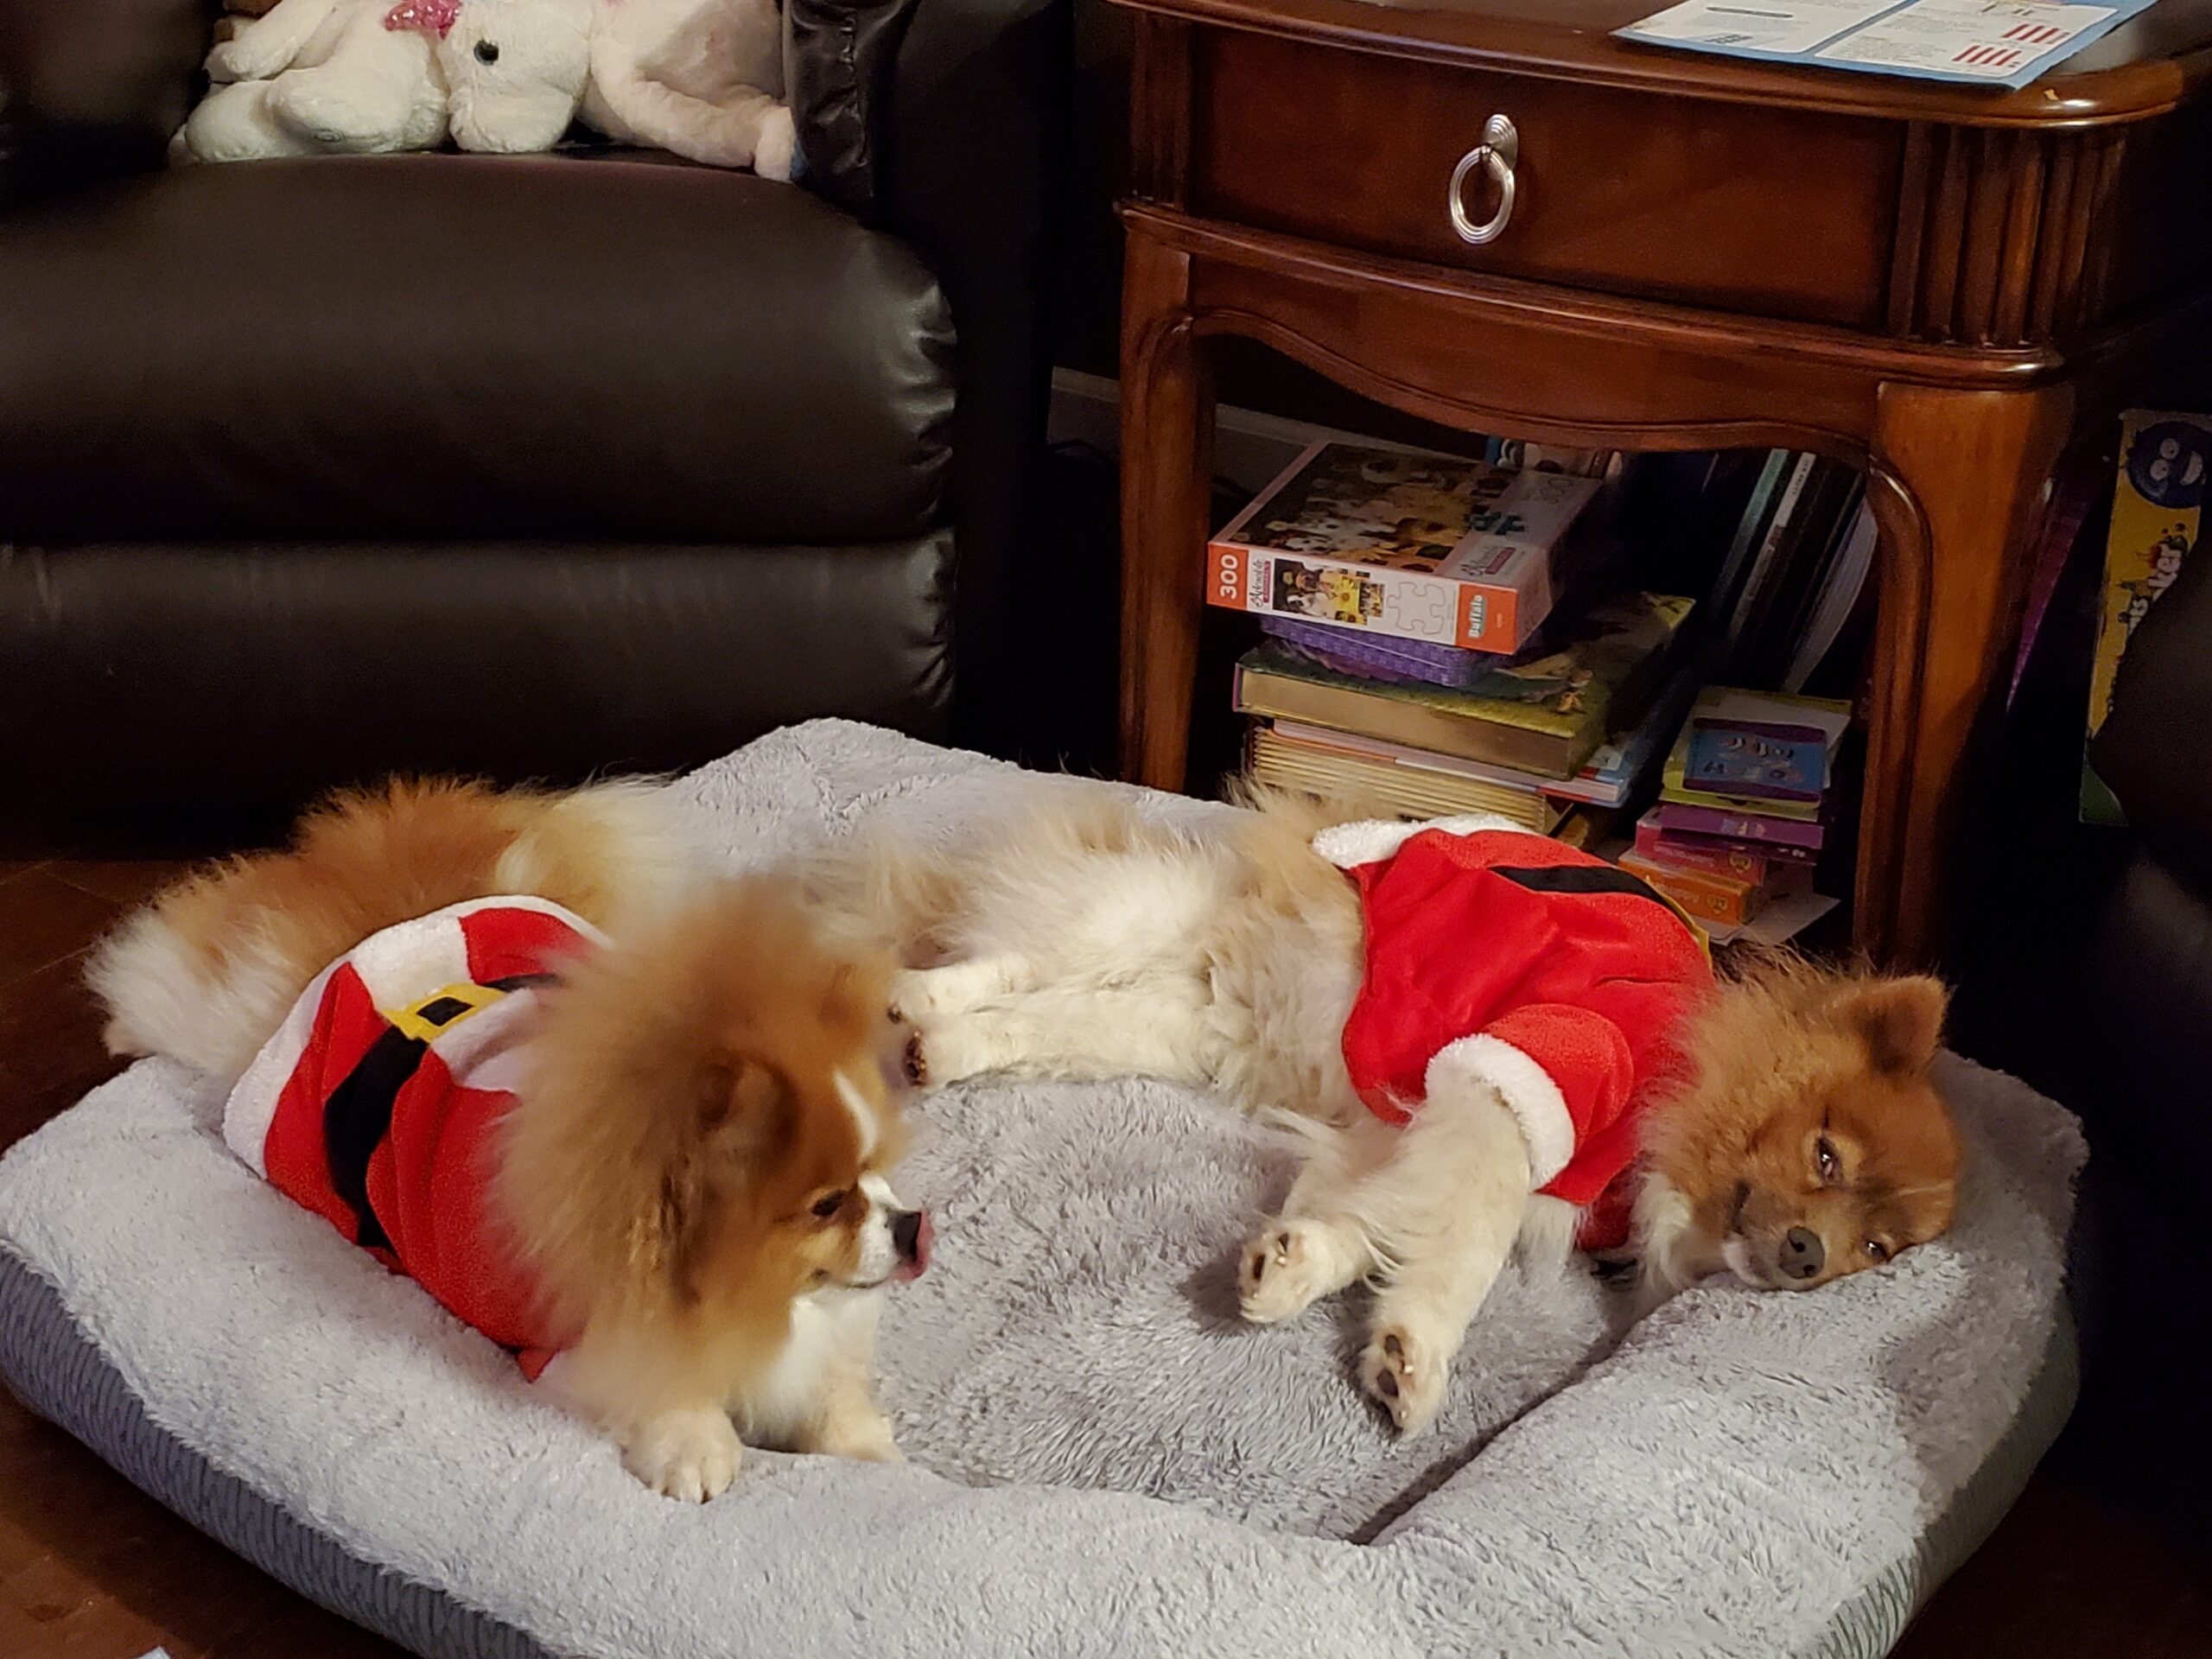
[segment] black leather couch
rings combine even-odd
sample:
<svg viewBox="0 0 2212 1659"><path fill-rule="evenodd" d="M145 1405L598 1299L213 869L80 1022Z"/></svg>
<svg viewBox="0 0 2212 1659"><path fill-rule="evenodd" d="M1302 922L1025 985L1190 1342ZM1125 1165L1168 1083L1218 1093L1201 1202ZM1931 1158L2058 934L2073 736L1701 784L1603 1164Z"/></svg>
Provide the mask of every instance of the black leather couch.
<svg viewBox="0 0 2212 1659"><path fill-rule="evenodd" d="M2075 1096L2092 1145L2075 1274L2088 1339L2086 1407L2100 1435L2100 1456L2156 1489L2163 1508L2202 1534L2212 1532L2212 1435L2205 1433L2202 1379L2184 1355L2200 1344L2193 1271L2203 1255L2204 1189L2212 1165L2212 560L2200 549L2138 626L2124 658L2108 716L2091 748L2094 765L2127 813L2131 831L2125 865L2105 891L2078 967L2066 969L2077 988Z"/></svg>
<svg viewBox="0 0 2212 1659"><path fill-rule="evenodd" d="M873 226L799 188L605 148L519 158L432 155L162 168L162 143L190 104L207 36L204 0L0 0L0 796L32 820L285 805L331 782L401 767L548 778L698 762L786 721L836 713L1002 747L1014 707L1014 582L1038 475L1048 369L1042 331L1065 65L1065 0L919 0L899 39L874 131Z"/></svg>
<svg viewBox="0 0 2212 1659"><path fill-rule="evenodd" d="M2101 1090L2133 1109L2113 1113L2113 1128L2177 1214L2201 1210L2206 1172L2212 1171L2212 559L2196 557L2139 625L2122 663L2109 715L2092 747L2094 764L2127 813L2134 843L2126 866L2107 900L2089 950L2084 1032L2094 1034Z"/></svg>

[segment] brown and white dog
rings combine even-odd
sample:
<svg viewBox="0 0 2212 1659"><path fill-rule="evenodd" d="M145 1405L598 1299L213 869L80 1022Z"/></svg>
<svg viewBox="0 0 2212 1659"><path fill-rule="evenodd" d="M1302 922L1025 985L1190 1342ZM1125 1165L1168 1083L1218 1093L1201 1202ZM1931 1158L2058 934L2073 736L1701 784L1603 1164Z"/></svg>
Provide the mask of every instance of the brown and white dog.
<svg viewBox="0 0 2212 1659"><path fill-rule="evenodd" d="M1951 1218L1959 1150L1952 1124L1928 1078L1947 1000L1936 981L1835 974L1788 962L1716 979L1691 943L1643 950L1629 983L1605 966L1618 925L1663 927L1656 894L1623 894L1623 874L1530 836L1482 855L1491 862L1586 868L1497 870L1498 912L1535 917L1512 945L1536 951L1509 980L1540 974L1560 912L1541 907L1577 881L1596 889L1588 1000L1612 1012L1518 1007L1510 1020L1449 1044L1400 1098L1363 1087L1348 1064L1351 1021L1378 967L1362 887L1316 849L1332 834L1389 855L1414 827L1344 824L1344 813L1260 791L1229 833L1195 833L1145 818L1116 800L1046 805L951 850L877 841L831 850L809 878L817 900L862 929L882 925L911 967L893 984L894 1011L916 1027L908 1060L916 1081L939 1085L989 1071L1063 1077L1141 1072L1212 1089L1293 1132L1304 1161L1280 1213L1260 1224L1241 1259L1241 1309L1255 1323L1281 1320L1364 1277L1379 1281L1358 1380L1405 1433L1432 1417L1469 1322L1512 1250L1562 1259L1586 1220L1580 1205L1556 1196L1577 1139L1605 1141L1589 1103L1611 1092L1613 1133L1640 1129L1643 1155L1613 1143L1629 1192L1645 1304L1722 1268L1758 1288L1804 1289L1882 1262L1944 1230ZM1620 1035L1669 1010L1664 1075L1627 1081L1636 1056ZM1529 1054L1561 1032L1567 1057L1548 1075ZM1494 939L1452 941L1477 964ZM1389 971L1418 982L1424 964L1398 960ZM1576 1056L1575 1032L1605 1033Z"/></svg>
<svg viewBox="0 0 2212 1659"><path fill-rule="evenodd" d="M384 1089L418 1087L435 1059L466 1092L454 1111L382 1114L346 1154L317 1096L285 1147L255 1137L241 1153L287 1191L479 1325L487 1275L527 1287L510 1346L559 1351L539 1382L620 1443L627 1466L655 1491L695 1501L714 1497L737 1472L741 1440L881 1460L899 1455L870 1384L880 1287L926 1265L927 1217L899 1206L887 1180L901 1146L894 1030L885 1016L888 961L828 944L784 881L702 876L676 813L652 787L617 783L560 795L419 782L340 797L304 819L288 850L234 861L164 892L100 948L89 971L117 1053L165 1055L239 1083L233 1106L276 1061L287 1082L343 1018L374 1025L405 1073ZM515 895L508 914L550 916L567 938L607 941L492 985L469 969L410 1007L385 1007L372 965L423 955L480 901ZM398 1202L415 1164L442 1210L429 1219ZM366 1206L358 1218L329 1196L344 1158ZM355 1080L335 1062L318 1081L333 1096ZM459 1160L490 1164L452 1198Z"/></svg>

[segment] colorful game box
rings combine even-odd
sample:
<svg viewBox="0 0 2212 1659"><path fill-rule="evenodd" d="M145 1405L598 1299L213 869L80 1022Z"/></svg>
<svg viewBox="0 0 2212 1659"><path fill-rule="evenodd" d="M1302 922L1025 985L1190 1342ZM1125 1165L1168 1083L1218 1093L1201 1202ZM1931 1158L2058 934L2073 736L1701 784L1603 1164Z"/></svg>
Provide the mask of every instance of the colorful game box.
<svg viewBox="0 0 2212 1659"><path fill-rule="evenodd" d="M1312 446L1210 544L1209 601L1215 605L1438 644L1497 652L1517 651L1548 613L1560 585L1556 565L1571 525L1601 488L1599 480L1559 473L1514 471L1473 461L1329 441Z"/></svg>
<svg viewBox="0 0 2212 1659"><path fill-rule="evenodd" d="M1820 817L1834 751L1851 722L1848 702L1778 693L1709 686L1700 694L1666 765L1662 790L1662 802L1811 822Z"/></svg>
<svg viewBox="0 0 2212 1659"><path fill-rule="evenodd" d="M2197 538L2209 466L2212 466L2212 416L2134 410L2123 415L2119 467L2109 532L2087 726L2088 737L2094 738L2108 712L2117 672L2135 627L2179 572ZM2125 821L2119 804L2084 758L2079 811L2082 822L2116 825Z"/></svg>

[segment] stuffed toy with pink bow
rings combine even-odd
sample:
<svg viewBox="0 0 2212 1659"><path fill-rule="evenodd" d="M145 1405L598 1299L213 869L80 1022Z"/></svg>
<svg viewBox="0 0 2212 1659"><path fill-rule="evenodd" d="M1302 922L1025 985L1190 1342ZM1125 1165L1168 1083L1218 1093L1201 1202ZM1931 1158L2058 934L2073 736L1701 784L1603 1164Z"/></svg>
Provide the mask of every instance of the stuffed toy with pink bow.
<svg viewBox="0 0 2212 1659"><path fill-rule="evenodd" d="M428 149L450 138L462 149L514 153L550 149L576 115L589 67L593 0L282 0L264 16L244 24L210 53L207 69L215 84L178 134L172 152L181 161L221 161L335 153L360 154Z"/></svg>

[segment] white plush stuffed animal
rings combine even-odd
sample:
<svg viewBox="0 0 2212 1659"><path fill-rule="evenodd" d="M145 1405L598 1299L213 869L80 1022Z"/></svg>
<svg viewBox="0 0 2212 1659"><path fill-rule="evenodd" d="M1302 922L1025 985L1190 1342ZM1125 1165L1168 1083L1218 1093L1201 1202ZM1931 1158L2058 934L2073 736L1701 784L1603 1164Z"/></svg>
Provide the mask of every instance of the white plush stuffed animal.
<svg viewBox="0 0 2212 1659"><path fill-rule="evenodd" d="M582 106L584 120L618 142L660 147L694 161L724 167L752 166L761 177L788 180L796 149L792 118L783 99L782 19L776 0L597 0L591 50L591 74Z"/></svg>
<svg viewBox="0 0 2212 1659"><path fill-rule="evenodd" d="M216 85L185 124L175 147L181 159L210 161L330 153L376 153L432 149L449 134L463 149L524 151L550 148L575 117L589 63L590 0L283 0L272 10L214 48L207 65Z"/></svg>
<svg viewBox="0 0 2212 1659"><path fill-rule="evenodd" d="M439 35L438 57L448 90L451 137L459 149L481 152L522 153L548 149L558 143L578 113L588 73L593 0L460 0L454 22Z"/></svg>

